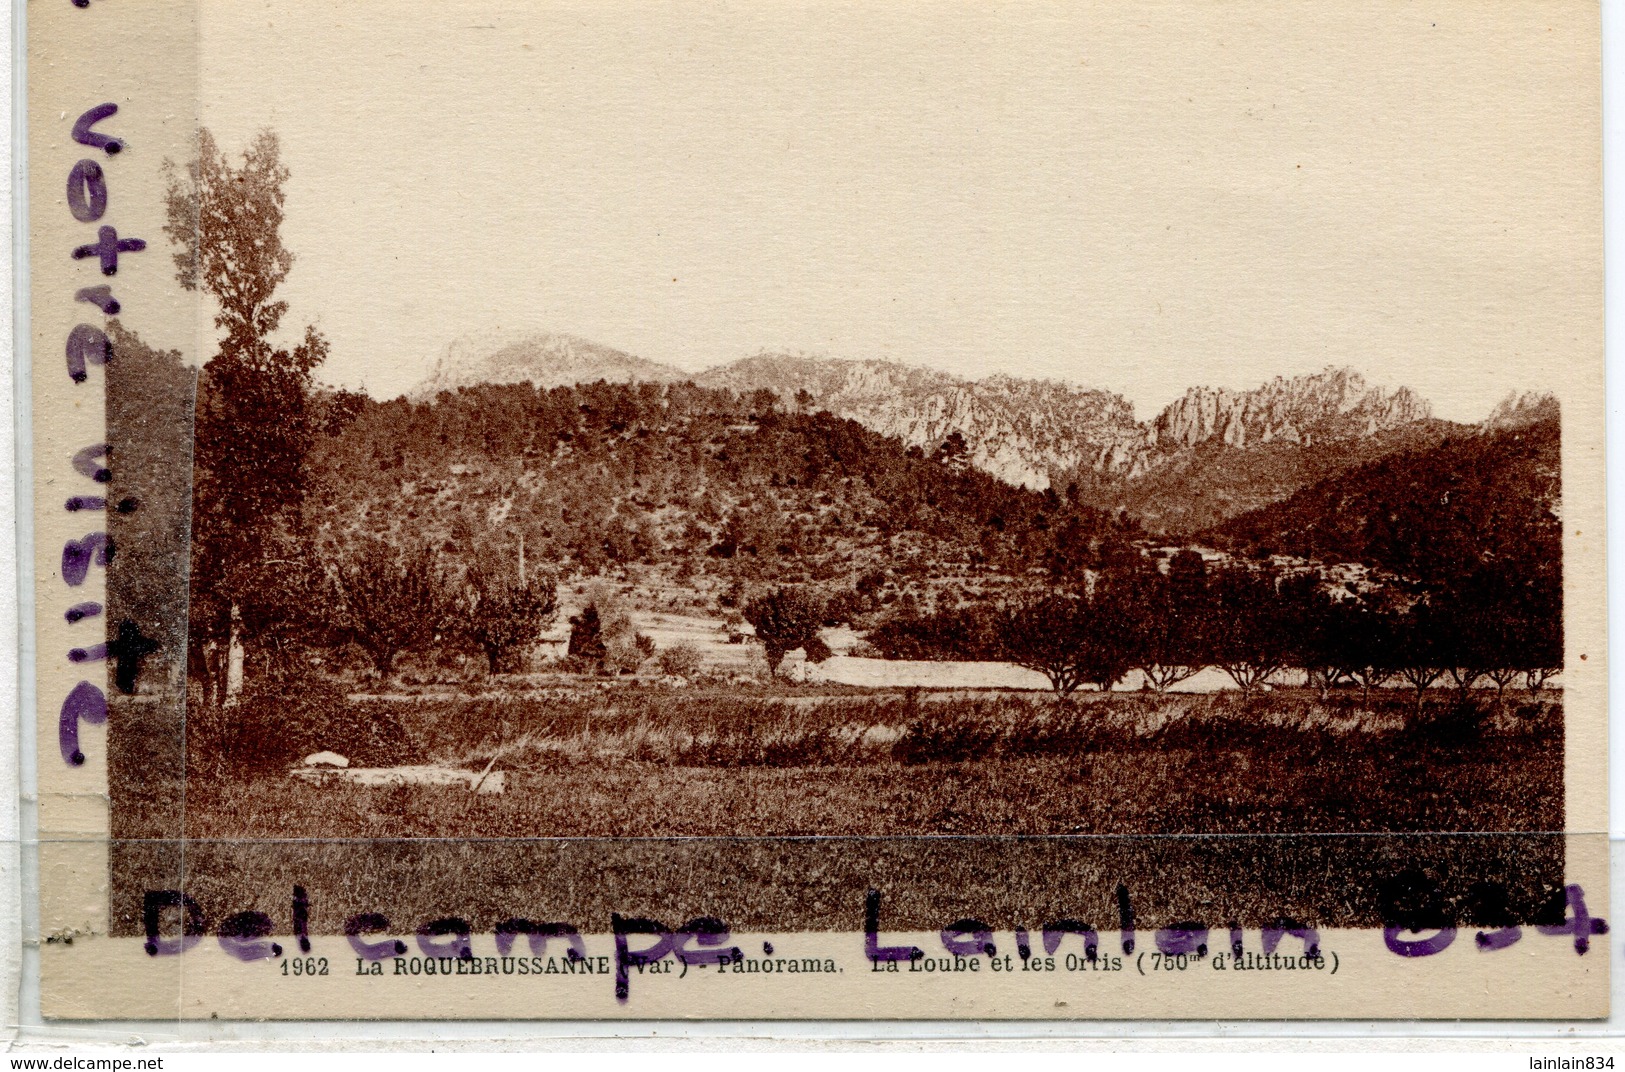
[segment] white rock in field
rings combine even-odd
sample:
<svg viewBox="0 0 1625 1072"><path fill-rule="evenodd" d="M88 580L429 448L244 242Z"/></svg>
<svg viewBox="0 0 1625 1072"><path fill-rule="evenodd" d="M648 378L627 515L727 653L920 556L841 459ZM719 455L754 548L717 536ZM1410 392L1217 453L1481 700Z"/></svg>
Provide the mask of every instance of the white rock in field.
<svg viewBox="0 0 1625 1072"><path fill-rule="evenodd" d="M348 768L349 760L343 756L331 751L322 751L305 757L301 764L308 767L329 767Z"/></svg>

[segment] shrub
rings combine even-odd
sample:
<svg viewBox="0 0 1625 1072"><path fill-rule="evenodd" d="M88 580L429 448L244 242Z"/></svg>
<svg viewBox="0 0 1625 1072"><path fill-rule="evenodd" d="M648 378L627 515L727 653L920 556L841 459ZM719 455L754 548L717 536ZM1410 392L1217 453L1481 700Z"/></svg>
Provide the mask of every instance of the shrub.
<svg viewBox="0 0 1625 1072"><path fill-rule="evenodd" d="M606 665L612 672L625 674L634 672L646 661L655 654L655 645L651 638L641 633L629 632L616 637L607 643Z"/></svg>
<svg viewBox="0 0 1625 1072"><path fill-rule="evenodd" d="M934 714L913 721L892 746L892 756L900 762L913 764L935 761L958 761L990 758L1002 736L997 726L977 719Z"/></svg>
<svg viewBox="0 0 1625 1072"><path fill-rule="evenodd" d="M1412 736L1420 742L1448 748L1470 745L1480 741L1484 735L1491 715L1491 706L1470 696L1457 693L1449 703L1429 716L1425 714L1416 716L1409 726Z"/></svg>
<svg viewBox="0 0 1625 1072"><path fill-rule="evenodd" d="M194 771L228 777L284 771L298 764L305 756L321 751L332 751L346 757L355 766L392 765L414 761L419 755L396 712L396 705L381 703L353 705L337 683L313 676L291 684L273 680L248 690L232 705L192 708L187 719L188 764Z"/></svg>
<svg viewBox="0 0 1625 1072"><path fill-rule="evenodd" d="M697 674L702 663L701 653L692 645L687 643L679 643L659 652L657 659L657 665L663 674L676 677L691 678Z"/></svg>

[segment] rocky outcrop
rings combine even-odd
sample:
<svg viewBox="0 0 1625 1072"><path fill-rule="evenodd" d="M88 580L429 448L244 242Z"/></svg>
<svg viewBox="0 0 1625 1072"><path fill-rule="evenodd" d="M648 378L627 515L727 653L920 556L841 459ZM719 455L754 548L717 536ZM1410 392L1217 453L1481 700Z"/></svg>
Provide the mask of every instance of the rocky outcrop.
<svg viewBox="0 0 1625 1072"><path fill-rule="evenodd" d="M1556 420L1560 414L1557 399L1549 393L1531 391L1522 393L1511 392L1500 402L1483 423L1483 430L1490 431L1522 427L1547 419Z"/></svg>
<svg viewBox="0 0 1625 1072"><path fill-rule="evenodd" d="M1391 391L1368 385L1360 374L1350 369L1329 368L1320 373L1290 378L1278 377L1253 391L1237 392L1221 388L1195 387L1161 412L1151 425L1156 451L1167 454L1188 450L1215 438L1228 447L1245 448L1279 440L1306 445L1331 440L1364 437L1431 417L1429 406L1406 387Z"/></svg>
<svg viewBox="0 0 1625 1072"><path fill-rule="evenodd" d="M1145 453L1147 432L1135 421L1131 404L1117 394L1054 381L1025 380L999 375L972 382L943 372L884 361L856 361L762 353L706 372L696 379L703 385L744 390L770 388L789 406L810 405L853 420L873 430L931 452L956 431L966 439L971 464L1008 482L1036 489L1049 487L1054 476L1080 466L1123 468Z"/></svg>
<svg viewBox="0 0 1625 1072"><path fill-rule="evenodd" d="M1248 392L1197 386L1147 424L1136 421L1131 404L1116 394L1053 381L1024 380L998 375L971 382L941 372L880 361L849 361L763 353L704 373L699 382L743 390L769 387L791 405L802 391L815 405L922 448L933 449L954 431L964 435L975 465L1010 482L1042 490L1063 473L1092 472L1111 478L1132 478L1158 468L1211 441L1240 450L1277 441L1305 445L1371 436L1429 418L1429 406L1406 387L1391 391L1370 385L1354 370L1330 368L1316 374L1274 380Z"/></svg>

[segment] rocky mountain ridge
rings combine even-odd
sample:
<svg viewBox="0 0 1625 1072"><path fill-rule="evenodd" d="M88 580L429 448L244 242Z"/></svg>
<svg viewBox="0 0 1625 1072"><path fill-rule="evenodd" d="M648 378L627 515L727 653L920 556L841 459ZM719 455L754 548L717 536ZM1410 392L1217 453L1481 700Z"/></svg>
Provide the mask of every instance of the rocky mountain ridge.
<svg viewBox="0 0 1625 1072"><path fill-rule="evenodd" d="M881 360L853 360L764 352L693 374L567 335L543 334L500 340L459 340L437 364L435 372L410 397L426 401L442 391L483 383L531 382L545 388L601 379L613 382L693 382L742 391L770 389L787 405L813 405L928 450L956 431L965 437L973 464L1009 482L1041 491L1067 472L1084 471L1130 479L1210 441L1241 449L1277 441L1307 445L1341 439L1367 437L1430 417L1428 405L1407 388L1391 390L1368 384L1358 372L1344 368L1273 380L1251 391L1195 386L1148 422L1137 421L1131 403L1113 392L1052 380L1030 380L999 374L972 381L933 369Z"/></svg>
<svg viewBox="0 0 1625 1072"><path fill-rule="evenodd" d="M1291 494L1306 481L1398 448L1422 447L1460 428L1431 418L1429 405L1408 388L1373 385L1352 368L1329 367L1317 373L1275 378L1251 390L1196 386L1148 420L1138 420L1130 402L1114 392L1056 380L1029 380L1002 374L971 380L938 370L883 360L853 360L766 351L693 374L567 335L542 334L493 340L464 340L450 347L431 377L410 396L417 401L473 384L530 382L545 388L592 381L669 383L685 381L740 392L771 391L786 410L826 410L930 454L956 432L965 440L970 464L1011 484L1035 490L1078 488L1101 506L1123 507L1170 531L1204 526ZM1527 395L1504 401L1484 427L1521 423L1542 414L1547 396Z"/></svg>
<svg viewBox="0 0 1625 1072"><path fill-rule="evenodd" d="M1359 373L1349 368L1329 367L1321 372L1289 378L1278 377L1251 391L1233 391L1225 388L1191 387L1181 399L1165 408L1152 423L1157 448L1165 452L1187 450L1216 437L1225 445L1241 449L1278 440L1310 445L1319 440L1368 437L1393 428L1430 418L1430 407L1407 387L1394 390L1368 385Z"/></svg>
<svg viewBox="0 0 1625 1072"><path fill-rule="evenodd" d="M1040 490L1049 486L1054 473L1077 464L1113 472L1128 466L1145 445L1145 430L1135 421L1131 403L1116 394L1049 380L1026 380L1000 374L972 382L940 371L884 361L855 361L761 353L700 374L696 383L744 391L768 387L788 405L813 406L855 421L872 430L929 451L957 432L965 438L971 464L1012 484Z"/></svg>

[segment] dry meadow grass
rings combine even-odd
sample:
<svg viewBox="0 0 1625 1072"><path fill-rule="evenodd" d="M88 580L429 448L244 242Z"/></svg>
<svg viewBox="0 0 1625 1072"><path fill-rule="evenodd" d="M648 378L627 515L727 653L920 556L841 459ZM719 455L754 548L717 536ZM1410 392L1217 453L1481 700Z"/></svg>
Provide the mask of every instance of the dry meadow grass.
<svg viewBox="0 0 1625 1072"><path fill-rule="evenodd" d="M352 718L392 718L392 757L374 754L368 761L435 762L478 771L495 756L509 788L499 796L425 787L313 786L275 771L248 778L190 779L186 827L192 836L219 838L539 837L655 837L1320 833L1561 830L1561 711L1551 702L1493 714L1472 738L1454 741L1434 728L1442 713L1411 717L1405 697L1385 696L1369 711L1348 700L1277 693L1245 703L1232 694L1091 697L1068 704L1020 696L753 698L632 690L620 695L352 704Z"/></svg>
<svg viewBox="0 0 1625 1072"><path fill-rule="evenodd" d="M193 747L187 775L184 857L175 842L124 843L115 851L119 926L139 926L139 890L182 882L214 912L259 907L277 917L295 882L312 892L313 926L337 930L354 911L382 911L394 918L545 916L602 924L610 911L651 913L662 919L717 913L739 927L850 929L860 924L864 890L884 888L896 920L934 926L966 915L1021 923L1047 913L1105 915L1118 882L1130 886L1146 919L1261 922L1284 916L1325 925L1373 925L1394 881L1438 884L1445 909L1471 917L1485 881L1500 884L1521 919L1542 909L1563 878L1562 703L1478 697L1465 712L1439 695L1419 718L1405 695L1384 693L1363 706L1354 694L1283 690L1245 702L1238 695L1084 695L1065 705L1037 695L678 690L634 686L479 698L345 699L328 715L367 728L354 758L367 764L435 762L478 770L495 755L509 781L500 796L426 787L314 786L288 776L286 765L216 762Z"/></svg>

